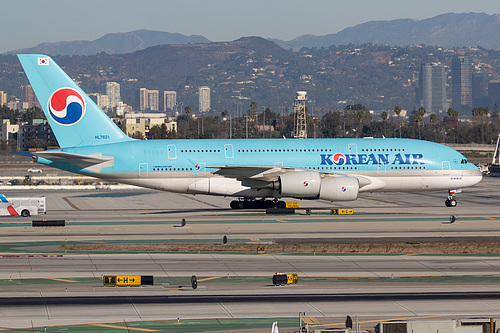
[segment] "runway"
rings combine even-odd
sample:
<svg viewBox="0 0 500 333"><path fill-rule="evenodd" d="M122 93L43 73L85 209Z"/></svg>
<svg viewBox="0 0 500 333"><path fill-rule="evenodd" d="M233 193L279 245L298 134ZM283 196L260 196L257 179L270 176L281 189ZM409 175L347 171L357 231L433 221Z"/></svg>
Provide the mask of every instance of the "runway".
<svg viewBox="0 0 500 333"><path fill-rule="evenodd" d="M271 216L251 211L235 212L228 209L230 198L182 195L139 189L85 190L30 190L29 195L47 195L48 214L40 218L64 219L69 223L63 228L31 228L31 218L1 218L0 223L0 303L2 314L0 327L7 329L95 323L144 322L152 320L203 319L293 318L304 311L322 323L355 315L363 319L427 316L496 316L500 309L498 286L500 279L500 255L375 255L262 253L119 253L65 252L60 246L64 244L165 243L220 243L225 235L231 243L247 243L259 246L285 240L293 242L367 242L374 239L411 241L430 239L447 239L454 241L484 239L496 241L500 238L500 211L497 204L499 179L489 178L458 196L459 207L444 208L445 193L385 194L364 194L357 202L337 204L313 201L300 201L300 206L314 209L311 215ZM154 287L103 288L102 275L154 275ZM299 284L283 287L271 286L271 276L276 272L299 274ZM355 208L354 216L333 216L328 213L330 208ZM13 187L0 191L8 197L27 193ZM198 276L199 286L195 291L190 286L191 275ZM449 221L450 213L457 217L455 224ZM180 227L181 218L186 218L186 227Z"/></svg>

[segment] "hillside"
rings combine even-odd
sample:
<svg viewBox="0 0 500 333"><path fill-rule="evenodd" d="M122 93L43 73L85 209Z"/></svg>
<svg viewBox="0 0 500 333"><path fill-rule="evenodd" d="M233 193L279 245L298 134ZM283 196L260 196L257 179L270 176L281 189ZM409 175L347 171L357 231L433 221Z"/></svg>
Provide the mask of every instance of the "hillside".
<svg viewBox="0 0 500 333"><path fill-rule="evenodd" d="M500 51L470 48L450 50L429 46L396 47L368 44L305 49L298 52L283 49L274 43L259 37L249 37L230 42L182 45L161 45L126 54L112 55L103 53L89 56L53 57L87 93L105 93L106 81L120 82L122 99L125 103L137 107L136 95L140 88L177 91L178 101L198 112L198 87L207 86L211 87L212 109L219 114L225 110L248 110L251 101L257 102L260 112L262 107L270 107L280 113L291 106L297 90L307 90L309 99L308 105L317 112L324 112L334 108L342 108L347 104L360 103L374 110L391 110L397 105L410 110L414 107L415 88L418 84L419 65L424 62L441 62L449 67L455 55L470 55L475 65L488 75L490 80L500 80ZM0 90L5 90L10 95L21 96L20 86L28 82L16 58L10 55L2 55L0 59ZM159 103L162 105L162 92Z"/></svg>

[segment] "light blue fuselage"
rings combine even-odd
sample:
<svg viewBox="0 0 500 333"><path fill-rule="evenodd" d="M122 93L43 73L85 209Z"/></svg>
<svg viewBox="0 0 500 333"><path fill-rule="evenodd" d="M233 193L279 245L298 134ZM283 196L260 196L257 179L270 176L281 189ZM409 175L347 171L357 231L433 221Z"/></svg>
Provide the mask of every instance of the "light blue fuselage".
<svg viewBox="0 0 500 333"><path fill-rule="evenodd" d="M39 157L38 162L73 172L147 187L178 192L244 196L243 189L237 186L218 193L210 192L210 184L198 190L189 187L201 179L212 178L210 182L222 181L221 177L210 173L218 169L209 166L266 166L289 167L306 170L316 170L322 173L343 174L351 176L362 176L371 180L371 184L361 187L359 191L407 191L446 190L468 186L476 183L482 178L479 170L460 153L444 145L424 141L405 139L274 139L156 140L143 141L139 140L85 147L63 149L62 151L85 155L100 153L114 158L112 165L95 171L64 163L56 163ZM169 179L185 179L182 183L169 181ZM263 196L274 196L272 192L266 191Z"/></svg>

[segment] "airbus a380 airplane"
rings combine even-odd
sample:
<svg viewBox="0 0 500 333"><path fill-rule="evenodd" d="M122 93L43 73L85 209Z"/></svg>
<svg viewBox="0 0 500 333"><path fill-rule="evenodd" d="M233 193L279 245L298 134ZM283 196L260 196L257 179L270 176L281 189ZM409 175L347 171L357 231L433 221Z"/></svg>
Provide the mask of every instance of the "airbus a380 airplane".
<svg viewBox="0 0 500 333"><path fill-rule="evenodd" d="M56 150L33 152L33 158L39 163L76 173L127 184L180 193L228 196L240 198L230 203L232 208L284 207L286 203L278 199L285 197L334 201L347 201L356 200L360 192L402 192L448 190L449 195L445 202L446 206L457 206L454 196L461 188L477 184L482 178L481 172L462 155L453 149L436 143L406 139L279 139L151 140L147 141L132 139L124 134L50 57L43 55L18 55L23 67L61 148Z"/></svg>

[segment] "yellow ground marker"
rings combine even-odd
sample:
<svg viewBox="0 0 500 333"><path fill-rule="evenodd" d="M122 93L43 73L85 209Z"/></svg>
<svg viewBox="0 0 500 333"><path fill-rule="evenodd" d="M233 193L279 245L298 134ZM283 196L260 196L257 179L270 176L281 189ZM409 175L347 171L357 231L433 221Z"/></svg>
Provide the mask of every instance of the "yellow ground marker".
<svg viewBox="0 0 500 333"><path fill-rule="evenodd" d="M52 280L66 282L74 283L78 283L80 281L71 280L56 278L48 278L46 279Z"/></svg>
<svg viewBox="0 0 500 333"><path fill-rule="evenodd" d="M201 279L196 280L199 282L201 282L211 280L225 277L223 276L218 276L214 277L212 277Z"/></svg>
<svg viewBox="0 0 500 333"><path fill-rule="evenodd" d="M249 240L254 241L260 241L260 239L258 238L252 238Z"/></svg>
<svg viewBox="0 0 500 333"><path fill-rule="evenodd" d="M302 317L302 321L309 325L318 325L320 324L318 320L314 317Z"/></svg>
<svg viewBox="0 0 500 333"><path fill-rule="evenodd" d="M488 217L483 217L483 218L492 220L496 220L496 218Z"/></svg>
<svg viewBox="0 0 500 333"><path fill-rule="evenodd" d="M91 325L100 327L115 328L127 330L133 330L140 331L151 332L160 331L158 330L141 328L127 327L114 325L104 324L91 324Z"/></svg>
<svg viewBox="0 0 500 333"><path fill-rule="evenodd" d="M276 221L284 223L287 223L289 221L283 220L276 220Z"/></svg>

